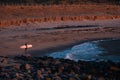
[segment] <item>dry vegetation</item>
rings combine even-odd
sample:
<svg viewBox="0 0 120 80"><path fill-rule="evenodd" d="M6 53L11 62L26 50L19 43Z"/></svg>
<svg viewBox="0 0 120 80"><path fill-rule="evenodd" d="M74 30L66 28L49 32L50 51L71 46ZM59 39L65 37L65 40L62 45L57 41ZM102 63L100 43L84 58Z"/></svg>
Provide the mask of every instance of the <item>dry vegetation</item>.
<svg viewBox="0 0 120 80"><path fill-rule="evenodd" d="M38 22L57 21L61 21L76 20L78 21L86 19L89 20L94 20L98 19L96 20L111 19L120 18L120 6L116 5L106 5L102 4L104 5L57 5L41 6L43 5L35 6L8 6L10 5L6 6L0 6L0 24L1 28L3 26L15 25L19 25L23 23L27 23L36 22L36 21Z"/></svg>

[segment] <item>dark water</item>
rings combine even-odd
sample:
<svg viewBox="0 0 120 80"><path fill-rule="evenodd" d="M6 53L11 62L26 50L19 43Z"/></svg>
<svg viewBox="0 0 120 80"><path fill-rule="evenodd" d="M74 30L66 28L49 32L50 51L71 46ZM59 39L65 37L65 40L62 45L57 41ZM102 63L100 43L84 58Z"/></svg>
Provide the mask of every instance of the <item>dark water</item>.
<svg viewBox="0 0 120 80"><path fill-rule="evenodd" d="M110 60L116 62L120 62L120 39L110 39L106 40L103 40L91 41L76 45L68 49L62 51L56 52L54 52L48 55L49 56L56 58L62 58L69 59L77 61L79 60L90 61L95 61L106 60Z"/></svg>

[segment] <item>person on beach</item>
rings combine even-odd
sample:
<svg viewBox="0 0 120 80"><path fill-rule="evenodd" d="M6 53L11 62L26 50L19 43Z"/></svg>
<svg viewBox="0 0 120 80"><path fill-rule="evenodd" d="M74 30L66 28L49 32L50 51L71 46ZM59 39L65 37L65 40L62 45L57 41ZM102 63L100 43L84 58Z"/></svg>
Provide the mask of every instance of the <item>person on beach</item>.
<svg viewBox="0 0 120 80"><path fill-rule="evenodd" d="M27 54L27 51L28 47L26 42L25 45L26 46L25 49L25 54Z"/></svg>
<svg viewBox="0 0 120 80"><path fill-rule="evenodd" d="M26 42L24 45L25 45L25 55L23 56L30 57L31 57L30 53L29 55L27 51L29 47L30 49L30 44L29 46Z"/></svg>
<svg viewBox="0 0 120 80"><path fill-rule="evenodd" d="M24 56L31 56L30 53L29 55L27 51L29 47L30 48L33 46L30 44L26 43L23 45L19 47L22 49L24 49L25 53L24 52Z"/></svg>

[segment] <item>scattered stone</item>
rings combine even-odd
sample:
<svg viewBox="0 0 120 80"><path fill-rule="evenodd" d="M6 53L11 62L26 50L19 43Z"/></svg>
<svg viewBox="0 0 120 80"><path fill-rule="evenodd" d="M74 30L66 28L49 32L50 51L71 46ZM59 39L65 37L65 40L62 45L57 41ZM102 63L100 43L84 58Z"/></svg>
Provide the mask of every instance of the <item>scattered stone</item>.
<svg viewBox="0 0 120 80"><path fill-rule="evenodd" d="M111 65L110 70L119 71L120 71L120 68L112 66Z"/></svg>
<svg viewBox="0 0 120 80"><path fill-rule="evenodd" d="M5 59L2 59L1 63L6 64L9 62L4 58Z"/></svg>
<svg viewBox="0 0 120 80"><path fill-rule="evenodd" d="M15 59L12 59L16 61L12 61L13 63L9 63L10 64L15 64L13 65L5 66L1 66L0 69L0 80L109 80L113 79L114 80L118 80L120 79L119 74L119 67L120 63L115 63L108 61L107 62L105 61L94 62L80 61L76 62L71 60L63 59L55 59L48 57L36 58L32 57L28 59L26 59L23 57L19 57ZM9 61L5 58L3 58L2 63L8 63L7 61Z"/></svg>
<svg viewBox="0 0 120 80"><path fill-rule="evenodd" d="M42 79L44 78L41 71L39 70L37 70L37 78Z"/></svg>
<svg viewBox="0 0 120 80"><path fill-rule="evenodd" d="M25 64L25 69L28 70L31 68L30 64Z"/></svg>
<svg viewBox="0 0 120 80"><path fill-rule="evenodd" d="M16 65L13 67L17 70L20 70L20 65Z"/></svg>

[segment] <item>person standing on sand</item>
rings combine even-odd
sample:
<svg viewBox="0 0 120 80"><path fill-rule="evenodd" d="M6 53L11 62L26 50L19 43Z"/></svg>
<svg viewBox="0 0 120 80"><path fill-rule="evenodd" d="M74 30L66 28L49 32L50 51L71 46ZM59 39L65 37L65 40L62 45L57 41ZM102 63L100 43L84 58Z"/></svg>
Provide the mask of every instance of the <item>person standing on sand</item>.
<svg viewBox="0 0 120 80"><path fill-rule="evenodd" d="M27 54L27 51L28 47L26 42L25 45L26 46L25 49L25 54Z"/></svg>
<svg viewBox="0 0 120 80"><path fill-rule="evenodd" d="M25 49L25 55L28 55L28 51L27 53L28 48L31 48L33 46L30 44L25 43L24 45L20 46L21 49Z"/></svg>
<svg viewBox="0 0 120 80"><path fill-rule="evenodd" d="M27 51L27 50L29 50L27 49L32 47L32 45L26 43L24 44L25 46L25 56L27 57L31 57L30 53L29 55Z"/></svg>

